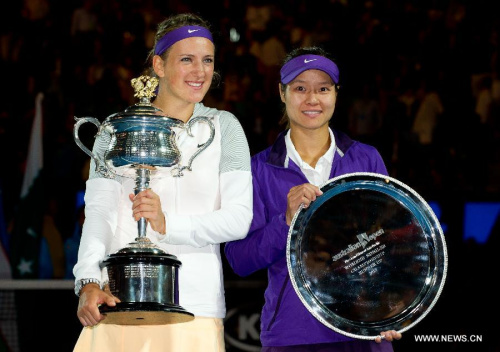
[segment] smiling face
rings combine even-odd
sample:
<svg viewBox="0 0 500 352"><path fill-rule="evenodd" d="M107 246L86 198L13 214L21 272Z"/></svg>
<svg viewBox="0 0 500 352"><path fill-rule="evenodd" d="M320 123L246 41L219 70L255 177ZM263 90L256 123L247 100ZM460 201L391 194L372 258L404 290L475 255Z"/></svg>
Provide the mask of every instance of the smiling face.
<svg viewBox="0 0 500 352"><path fill-rule="evenodd" d="M328 123L334 112L337 94L334 83L328 74L320 70L308 70L303 72L290 82L283 92L281 84L279 87L281 99L286 105L286 110L289 120L291 129L299 129L312 131L324 128L328 129Z"/></svg>
<svg viewBox="0 0 500 352"><path fill-rule="evenodd" d="M163 101L176 106L181 105L194 105L202 100L210 87L214 72L214 44L208 39L201 37L191 37L179 41L172 45L168 51L165 62L158 56L153 57L153 67L160 80L160 87L158 97Z"/></svg>

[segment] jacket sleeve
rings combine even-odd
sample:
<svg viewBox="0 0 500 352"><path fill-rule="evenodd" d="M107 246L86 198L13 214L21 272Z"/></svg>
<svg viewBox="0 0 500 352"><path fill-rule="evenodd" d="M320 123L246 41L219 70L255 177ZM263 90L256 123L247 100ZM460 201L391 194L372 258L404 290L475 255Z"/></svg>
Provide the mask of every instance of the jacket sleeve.
<svg viewBox="0 0 500 352"><path fill-rule="evenodd" d="M165 213L167 224L167 235L156 234L161 241L176 245L189 245L195 247L203 247L210 244L217 244L243 238L247 235L252 218L252 178L250 170L250 154L248 144L243 129L237 120L232 114L226 113L221 121L221 137L222 141L220 171L220 191L221 207L217 211L201 215L182 215Z"/></svg>
<svg viewBox="0 0 500 352"><path fill-rule="evenodd" d="M121 184L114 180L103 178L94 178L87 181L86 185L85 202L85 220L82 231L82 235L79 247L78 256L78 260L73 270L74 275L77 280L84 278L94 278L102 281L99 263L106 257L106 250L110 248L110 243L116 230L118 214L118 203L120 198L121 188Z"/></svg>
<svg viewBox="0 0 500 352"><path fill-rule="evenodd" d="M372 160L374 164L373 166L374 170L373 172L381 174L388 176L388 172L382 157L381 157L380 153L376 150L375 149L374 154Z"/></svg>
<svg viewBox="0 0 500 352"><path fill-rule="evenodd" d="M160 241L176 245L189 245L195 247L202 247L211 244L217 244L237 239L244 238L248 232L252 217L252 210L251 206L252 202L252 179L249 171L233 171L221 175L221 208L213 212L202 215L184 215L164 213L166 218L167 228L167 234L163 235L157 234Z"/></svg>
<svg viewBox="0 0 500 352"><path fill-rule="evenodd" d="M285 212L273 214L269 215L269 211L266 207L268 196L278 196L262 189L259 180L262 182L268 182L254 175L260 174L254 170L253 172L254 176L253 181L254 188L253 197L253 219L248 236L242 240L226 243L225 248L225 253L230 265L237 274L241 276L247 276L258 270L266 268L286 255L286 246L289 227L286 223L285 216Z"/></svg>
<svg viewBox="0 0 500 352"><path fill-rule="evenodd" d="M382 157L375 147L358 142L340 159L340 163L344 166L338 171L336 176L339 176L344 173L361 172L368 172L381 174L387 176L388 172Z"/></svg>
<svg viewBox="0 0 500 352"><path fill-rule="evenodd" d="M102 170L97 168L93 157L90 164L89 179L86 183L85 202L85 219L82 230L78 253L78 260L72 271L77 281L84 278L93 278L102 281L100 265L101 261L104 260L117 227L118 209L122 187L121 186L122 179L110 173L102 173ZM112 137L107 133L98 133L93 148L93 153L97 155L103 160L103 156Z"/></svg>

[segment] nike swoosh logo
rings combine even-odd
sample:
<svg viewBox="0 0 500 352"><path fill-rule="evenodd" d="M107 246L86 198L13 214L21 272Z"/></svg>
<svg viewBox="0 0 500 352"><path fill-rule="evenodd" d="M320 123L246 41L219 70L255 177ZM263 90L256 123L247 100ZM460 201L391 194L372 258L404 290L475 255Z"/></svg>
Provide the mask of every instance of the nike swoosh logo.
<svg viewBox="0 0 500 352"><path fill-rule="evenodd" d="M196 29L194 30L188 29L188 33L192 33L200 30L201 29Z"/></svg>
<svg viewBox="0 0 500 352"><path fill-rule="evenodd" d="M312 59L310 60L304 59L304 63L308 63L314 61L318 60L316 59Z"/></svg>

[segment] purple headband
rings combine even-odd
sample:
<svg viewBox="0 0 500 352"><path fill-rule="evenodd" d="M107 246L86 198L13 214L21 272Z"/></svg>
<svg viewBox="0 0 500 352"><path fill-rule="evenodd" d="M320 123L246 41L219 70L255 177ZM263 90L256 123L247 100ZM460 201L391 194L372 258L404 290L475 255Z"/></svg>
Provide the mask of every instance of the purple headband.
<svg viewBox="0 0 500 352"><path fill-rule="evenodd" d="M337 65L332 61L324 56L307 54L305 55L297 56L284 64L280 71L281 79L281 83L288 84L300 74L307 70L315 69L323 71L329 75L335 84L338 84L339 80L339 71Z"/></svg>
<svg viewBox="0 0 500 352"><path fill-rule="evenodd" d="M183 26L167 33L158 41L155 47L155 55L161 55L170 47L175 43L181 40L191 37L203 37L208 39L213 42L213 39L211 33L207 28L199 26Z"/></svg>

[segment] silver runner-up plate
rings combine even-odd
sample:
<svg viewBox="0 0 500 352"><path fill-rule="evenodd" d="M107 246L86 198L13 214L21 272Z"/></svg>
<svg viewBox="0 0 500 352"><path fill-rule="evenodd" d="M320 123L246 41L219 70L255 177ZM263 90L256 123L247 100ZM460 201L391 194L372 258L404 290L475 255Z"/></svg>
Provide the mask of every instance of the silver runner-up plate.
<svg viewBox="0 0 500 352"><path fill-rule="evenodd" d="M423 198L408 186L393 178L376 173L351 173L330 180L320 188L324 193L306 208L301 206L295 215L290 227L287 245L287 262L292 284L301 301L314 317L332 330L351 337L368 340L375 339L382 331L393 330L404 332L422 320L431 310L441 294L447 273L447 250L442 229L433 211Z"/></svg>

